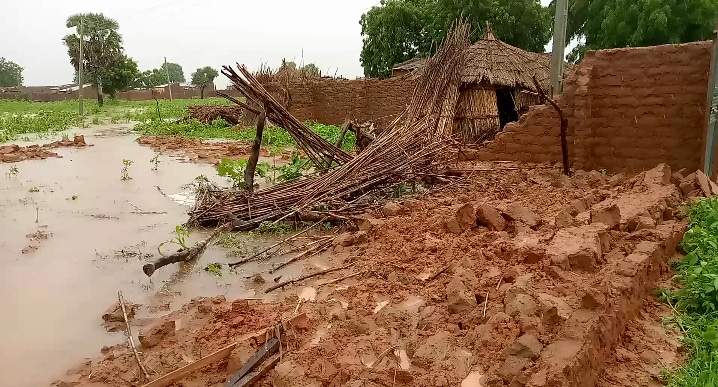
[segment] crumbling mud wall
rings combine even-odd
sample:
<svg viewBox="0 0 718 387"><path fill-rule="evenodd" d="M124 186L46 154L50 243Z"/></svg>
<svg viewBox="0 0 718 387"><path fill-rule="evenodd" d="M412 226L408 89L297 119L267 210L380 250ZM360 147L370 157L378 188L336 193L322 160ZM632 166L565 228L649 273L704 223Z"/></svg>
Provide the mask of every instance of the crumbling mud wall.
<svg viewBox="0 0 718 387"><path fill-rule="evenodd" d="M573 76L566 81L563 95L558 97L559 104L569 119L569 146L572 166L585 169L606 169L610 171L625 172L644 170L664 161L674 168L698 169L700 163L711 47L711 42L697 42L688 44L604 50L589 52ZM474 156L483 160L510 160L534 162L561 162L558 115L551 106L533 106L518 122L508 125L500 135Z"/></svg>
<svg viewBox="0 0 718 387"><path fill-rule="evenodd" d="M394 118L404 110L412 95L415 83L410 77L397 77L389 79L376 79L370 78L353 80L335 79L323 79L300 82L288 85L290 96L289 112L300 120L314 120L327 124L341 125L348 118L358 122L373 121L381 127L388 125Z"/></svg>

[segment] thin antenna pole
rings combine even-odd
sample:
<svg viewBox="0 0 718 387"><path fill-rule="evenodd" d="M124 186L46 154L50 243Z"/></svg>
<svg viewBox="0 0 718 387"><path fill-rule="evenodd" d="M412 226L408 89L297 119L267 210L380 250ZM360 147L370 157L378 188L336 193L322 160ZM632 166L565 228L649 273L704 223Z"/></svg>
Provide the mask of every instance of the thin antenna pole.
<svg viewBox="0 0 718 387"><path fill-rule="evenodd" d="M84 18L81 14L80 19L80 30L79 53L79 62L78 81L79 87L78 91L79 109L79 113L81 117L81 121L84 126L84 109L82 93L83 89L84 81L84 55L83 51L84 31Z"/></svg>
<svg viewBox="0 0 718 387"><path fill-rule="evenodd" d="M173 100L171 86L169 74L169 68L168 70L167 60L165 56L164 58L165 67L166 71L166 74L168 86L170 99L171 101Z"/></svg>

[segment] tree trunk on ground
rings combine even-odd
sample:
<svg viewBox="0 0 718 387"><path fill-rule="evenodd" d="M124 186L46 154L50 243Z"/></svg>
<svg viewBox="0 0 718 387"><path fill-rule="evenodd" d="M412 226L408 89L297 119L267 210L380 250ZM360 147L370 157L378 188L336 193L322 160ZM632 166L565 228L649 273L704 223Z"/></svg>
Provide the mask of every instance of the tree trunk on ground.
<svg viewBox="0 0 718 387"><path fill-rule="evenodd" d="M253 192L254 175L258 161L264 128L266 120L268 106L265 103L264 110L260 112L257 123L255 140L252 146L252 152L247 164L247 166L244 172L245 185L248 192Z"/></svg>
<svg viewBox="0 0 718 387"><path fill-rule="evenodd" d="M204 85L202 85L200 91L201 89L201 99L203 99L203 96L204 90L206 86Z"/></svg>

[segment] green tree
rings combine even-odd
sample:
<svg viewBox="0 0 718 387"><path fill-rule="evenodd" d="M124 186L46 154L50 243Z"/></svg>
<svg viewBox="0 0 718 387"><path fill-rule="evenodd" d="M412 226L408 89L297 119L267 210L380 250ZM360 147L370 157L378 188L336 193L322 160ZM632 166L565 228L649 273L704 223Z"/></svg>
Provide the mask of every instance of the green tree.
<svg viewBox="0 0 718 387"><path fill-rule="evenodd" d="M391 68L396 64L418 56L425 56L429 54L431 43L431 39L425 28L428 24L429 16L428 0L382 0L380 5L372 7L369 11L361 16L360 22L363 39L363 47L359 57L366 77L387 77L391 75Z"/></svg>
<svg viewBox="0 0 718 387"><path fill-rule="evenodd" d="M583 38L585 42L574 49L568 58L579 62L586 50L591 50L622 47L635 47L665 44L672 44L711 39L713 35L713 29L718 8L718 0L578 0L570 6L567 36L574 38Z"/></svg>
<svg viewBox="0 0 718 387"><path fill-rule="evenodd" d="M321 77L321 72L319 68L313 63L311 63L304 65L301 69L301 70L307 77L316 78Z"/></svg>
<svg viewBox="0 0 718 387"><path fill-rule="evenodd" d="M139 71L137 63L133 59L126 56L124 56L118 61L108 70L103 86L104 91L113 98L115 97L117 91L123 91L136 86L141 75Z"/></svg>
<svg viewBox="0 0 718 387"><path fill-rule="evenodd" d="M217 71L209 66L207 66L202 68L198 68L191 76L191 84L197 87L200 87L201 93L202 100L205 87L209 85L213 84L214 79L219 75Z"/></svg>
<svg viewBox="0 0 718 387"><path fill-rule="evenodd" d="M22 74L23 68L17 64L11 61L6 60L4 57L0 57L0 87L18 86L22 86L23 82L23 76Z"/></svg>
<svg viewBox="0 0 718 387"><path fill-rule="evenodd" d="M364 40L363 47L360 58L366 76L377 77L385 77L390 76L393 65L413 58L431 55L441 42L457 19L462 17L472 24L472 40L479 40L486 32L486 22L492 22L494 32L501 40L523 49L542 53L551 36L552 15L549 9L540 5L540 0L382 0L380 5L374 7L360 18Z"/></svg>
<svg viewBox="0 0 718 387"><path fill-rule="evenodd" d="M162 83L166 83L167 74L165 68L169 69L169 75L170 83L182 83L186 82L182 67L176 63L166 62L168 63L162 65L158 70L164 77L165 81Z"/></svg>
<svg viewBox="0 0 718 387"><path fill-rule="evenodd" d="M104 102L103 93L103 85L112 68L118 65L124 58L122 43L122 38L118 31L120 27L115 20L104 16L103 14L89 13L85 14L76 14L69 17L66 24L67 28L75 28L74 32L65 36L63 40L68 49L71 63L77 71L79 67L80 25L82 19L84 24L83 43L83 58L84 72L87 78L97 89L98 104L101 106Z"/></svg>

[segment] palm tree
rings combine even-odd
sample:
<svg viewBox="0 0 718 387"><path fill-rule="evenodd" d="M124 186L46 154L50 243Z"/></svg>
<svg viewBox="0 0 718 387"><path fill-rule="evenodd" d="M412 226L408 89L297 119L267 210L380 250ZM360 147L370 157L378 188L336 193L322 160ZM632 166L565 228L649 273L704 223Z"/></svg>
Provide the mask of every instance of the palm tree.
<svg viewBox="0 0 718 387"><path fill-rule="evenodd" d="M69 17L66 24L67 28L75 28L74 32L65 36L63 40L68 49L71 63L77 71L79 67L80 25L82 20L83 26L83 62L84 70L88 80L97 88L97 99L100 106L104 103L102 86L103 80L110 68L123 57L122 38L118 31L119 27L118 23L113 19L106 17L102 14L89 13L85 14L76 14Z"/></svg>

